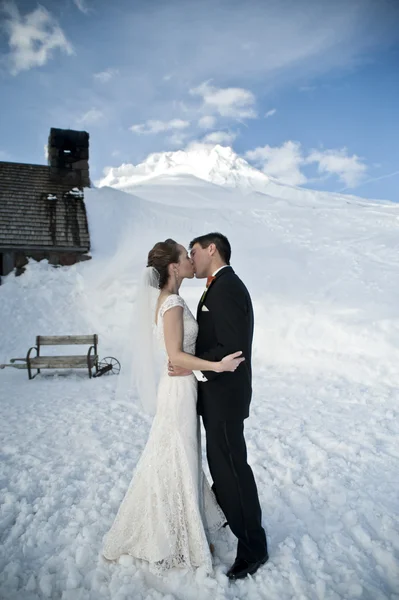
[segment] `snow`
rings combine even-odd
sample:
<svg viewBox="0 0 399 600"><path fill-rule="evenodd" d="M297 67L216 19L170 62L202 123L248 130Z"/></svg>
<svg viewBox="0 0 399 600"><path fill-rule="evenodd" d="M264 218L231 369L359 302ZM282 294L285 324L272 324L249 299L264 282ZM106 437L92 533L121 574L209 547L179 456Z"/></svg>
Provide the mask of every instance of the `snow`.
<svg viewBox="0 0 399 600"><path fill-rule="evenodd" d="M128 164L124 164L117 168L109 168L103 180L99 182L100 186L112 186L118 189L125 189L129 186L148 181L159 176L168 175L168 176L193 175L206 181L221 185L229 185L233 187L247 187L258 183L263 186L267 185L269 178L265 175L251 166L234 152L231 148L218 145L214 146L206 144L192 144L191 149L172 152L150 154L144 162L136 166Z"/></svg>
<svg viewBox="0 0 399 600"><path fill-rule="evenodd" d="M99 357L114 356L122 362L121 375L89 380L85 372L46 371L30 382L25 371L8 368L0 371L0 599L36 600L46 598L67 600L190 599L347 600L399 600L399 538L397 421L399 417L398 205L287 187L249 169L218 146L214 151L196 148L185 154L154 155L139 172L113 173L107 182L130 192L105 187L85 191L92 245L92 260L67 268L31 261L22 277L7 276L0 288L0 364L25 355L37 335L99 333ZM270 549L270 561L252 578L230 584L224 574L234 559L235 540L227 527L216 538L215 575L208 578L204 573L174 572L162 580L151 575L145 566L127 556L114 565L101 559L101 539L110 526L146 440L151 420L141 412L129 367L135 287L148 250L158 240L171 237L186 245L194 236L217 229L229 236L233 248L232 265L253 294L256 322L254 349L254 396L246 430L249 458L257 480ZM194 311L203 288L201 280L185 283L180 291Z"/></svg>
<svg viewBox="0 0 399 600"><path fill-rule="evenodd" d="M278 180L260 171L252 166L244 159L236 154L230 147L194 142L185 150L156 153L150 154L144 162L137 165L129 164L123 164L118 167L107 167L103 178L96 183L99 187L110 186L114 188L130 192L142 183L156 185L178 184L184 176L195 178L221 186L239 189L243 193L257 192L269 194L275 198L280 198L292 201L297 200L301 203L306 200L323 202L327 196L330 201L352 201L364 203L360 198L316 191L283 184Z"/></svg>

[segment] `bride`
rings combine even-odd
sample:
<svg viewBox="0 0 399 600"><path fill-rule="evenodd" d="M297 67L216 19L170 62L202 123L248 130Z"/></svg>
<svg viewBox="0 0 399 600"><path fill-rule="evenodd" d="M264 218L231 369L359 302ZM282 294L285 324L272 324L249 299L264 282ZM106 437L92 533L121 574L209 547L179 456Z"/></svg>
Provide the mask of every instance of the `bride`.
<svg viewBox="0 0 399 600"><path fill-rule="evenodd" d="M233 372L244 359L240 358L241 352L234 353L217 362L205 361L194 356L198 327L197 322L178 292L183 279L194 277L193 265L185 248L170 239L155 245L148 255L148 262L136 302L136 317L140 333L138 343L142 345L140 353L141 363L149 356L148 346L154 341L162 357L162 367L157 393L151 390L151 384L155 381L155 360L151 367L154 371L150 377L144 375L138 360L136 366L141 399L147 410L155 403L155 414L147 443L135 470L132 480L111 528L104 539L103 556L109 560L117 560L123 553L147 561L151 570L159 574L171 568L191 568L204 567L208 573L213 571L209 536L223 525L226 520L203 472L201 463L200 426L196 410L197 392L197 380L192 372L184 377L168 377L168 358L172 364L186 369L221 372Z"/></svg>

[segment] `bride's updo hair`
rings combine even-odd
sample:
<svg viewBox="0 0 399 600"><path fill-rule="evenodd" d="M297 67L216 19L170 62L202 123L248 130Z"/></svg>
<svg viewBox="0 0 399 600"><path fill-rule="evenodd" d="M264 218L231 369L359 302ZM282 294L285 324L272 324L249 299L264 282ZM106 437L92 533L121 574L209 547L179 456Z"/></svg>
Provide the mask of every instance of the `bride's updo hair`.
<svg viewBox="0 0 399 600"><path fill-rule="evenodd" d="M178 263L180 258L180 253L177 242L172 239L168 239L163 242L156 243L149 253L148 258L147 267L154 267L158 272L160 277L159 288L162 289L167 283L169 277L168 268L169 264L174 263Z"/></svg>

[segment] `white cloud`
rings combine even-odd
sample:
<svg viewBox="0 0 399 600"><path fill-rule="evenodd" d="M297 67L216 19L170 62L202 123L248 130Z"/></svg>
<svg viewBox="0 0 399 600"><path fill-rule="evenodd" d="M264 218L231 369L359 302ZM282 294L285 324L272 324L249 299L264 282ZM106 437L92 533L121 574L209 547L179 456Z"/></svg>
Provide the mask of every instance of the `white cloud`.
<svg viewBox="0 0 399 600"><path fill-rule="evenodd" d="M33 11L22 17L15 4L8 2L3 5L3 10L7 16L4 25L9 35L9 42L10 51L8 57L11 72L14 76L22 71L45 65L57 49L69 55L73 54L73 50L64 33L54 18L41 4Z"/></svg>
<svg viewBox="0 0 399 600"><path fill-rule="evenodd" d="M215 131L208 134L203 138L202 142L206 144L217 144L230 146L233 143L237 136L236 133L220 131Z"/></svg>
<svg viewBox="0 0 399 600"><path fill-rule="evenodd" d="M198 126L202 129L211 129L215 127L216 122L216 118L213 116L204 116L200 118L198 122Z"/></svg>
<svg viewBox="0 0 399 600"><path fill-rule="evenodd" d="M275 108L270 110L265 113L265 118L268 118L274 115L277 111Z"/></svg>
<svg viewBox="0 0 399 600"><path fill-rule="evenodd" d="M168 141L172 146L177 147L183 147L185 144L187 140L188 136L187 134L181 131L177 131L171 135L168 139Z"/></svg>
<svg viewBox="0 0 399 600"><path fill-rule="evenodd" d="M86 4L85 0L73 0L73 1L76 6L82 13L87 14L91 11L90 10Z"/></svg>
<svg viewBox="0 0 399 600"><path fill-rule="evenodd" d="M143 124L139 124L131 126L130 130L138 134L156 134L168 131L179 130L185 129L190 126L190 122L179 119L173 119L168 121L153 120L149 120Z"/></svg>
<svg viewBox="0 0 399 600"><path fill-rule="evenodd" d="M116 69L109 68L104 71L97 73L96 72L93 76L94 78L102 83L106 83L116 76L120 72Z"/></svg>
<svg viewBox="0 0 399 600"><path fill-rule="evenodd" d="M304 166L316 163L318 172L330 176L336 176L349 188L354 187L362 181L368 168L356 154L349 156L346 148L340 149L331 149L323 151L313 150L306 155L300 143L292 141L287 141L279 147L271 147L267 145L247 152L245 156L263 170L267 174L291 185L299 185L304 184L309 180L301 170Z"/></svg>
<svg viewBox="0 0 399 600"><path fill-rule="evenodd" d="M247 152L245 156L251 161L261 168L267 174L291 185L300 185L306 183L307 179L305 175L301 172L300 167L304 164L304 160L300 142L288 141L278 147L272 147L267 145Z"/></svg>
<svg viewBox="0 0 399 600"><path fill-rule="evenodd" d="M256 101L253 93L247 89L239 88L219 88L212 86L206 81L199 86L190 90L190 95L200 95L203 101L203 107L206 112L210 111L218 113L221 117L227 117L239 119L252 118L256 118L257 115L254 106Z"/></svg>
<svg viewBox="0 0 399 600"><path fill-rule="evenodd" d="M91 125L97 123L103 119L105 114L101 111L95 108L92 108L76 120L81 125Z"/></svg>
<svg viewBox="0 0 399 600"><path fill-rule="evenodd" d="M8 153L6 151L0 150L0 160L2 161L6 161L8 157Z"/></svg>
<svg viewBox="0 0 399 600"><path fill-rule="evenodd" d="M366 174L367 168L362 159L356 155L349 156L346 148L338 150L333 149L322 151L312 150L306 159L306 163L318 163L318 172L330 175L335 175L349 188L354 187L360 183Z"/></svg>

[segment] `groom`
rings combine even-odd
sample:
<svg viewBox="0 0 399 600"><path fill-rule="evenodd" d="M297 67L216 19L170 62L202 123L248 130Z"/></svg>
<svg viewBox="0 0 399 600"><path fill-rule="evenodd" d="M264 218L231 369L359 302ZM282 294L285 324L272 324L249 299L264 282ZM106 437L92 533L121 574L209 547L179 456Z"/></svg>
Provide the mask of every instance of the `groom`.
<svg viewBox="0 0 399 600"><path fill-rule="evenodd" d="M198 380L198 412L202 417L206 433L206 443L207 457L215 494L232 531L238 539L237 558L226 575L233 580L243 578L256 572L268 559L266 535L261 523L261 512L256 485L251 468L247 462L247 453L244 435L244 420L248 417L252 391L251 353L254 323L252 303L248 290L230 266L231 247L227 238L219 233L212 233L195 238L190 244L191 257L197 279L207 277L207 286L198 305L197 318L199 329L196 348L196 356L208 360L216 361L231 353L241 350L245 360L234 373L194 372Z"/></svg>

